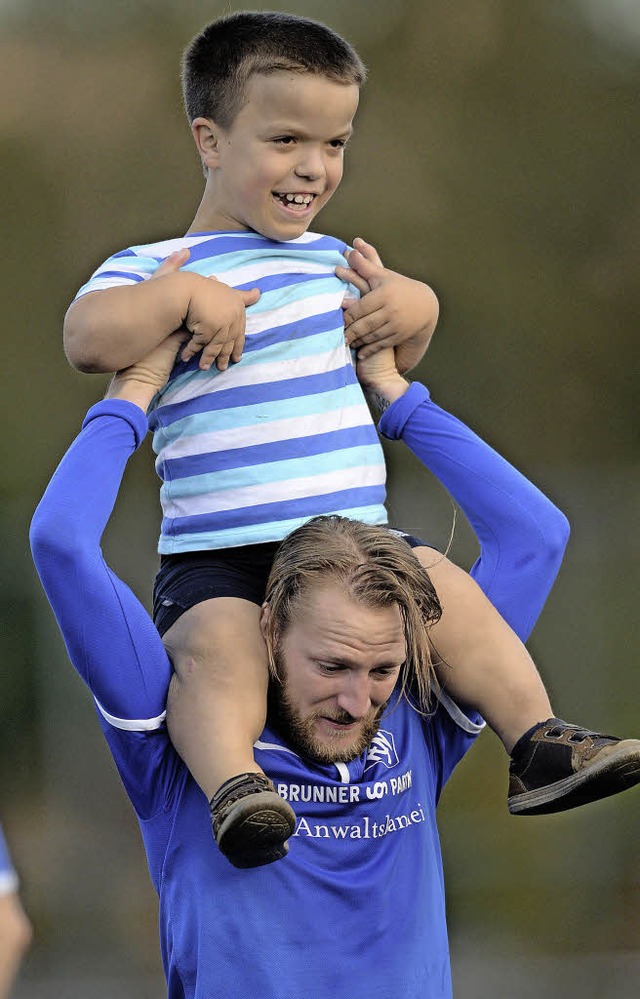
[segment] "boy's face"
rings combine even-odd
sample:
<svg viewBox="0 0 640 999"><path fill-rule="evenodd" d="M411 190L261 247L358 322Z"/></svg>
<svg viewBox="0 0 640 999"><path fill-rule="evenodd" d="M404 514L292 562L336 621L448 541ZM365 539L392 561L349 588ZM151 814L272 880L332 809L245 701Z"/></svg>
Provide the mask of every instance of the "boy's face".
<svg viewBox="0 0 640 999"><path fill-rule="evenodd" d="M252 229L273 240L282 241L294 239L303 234L337 188L342 178L344 147L352 132L352 122L358 105L359 91L357 85L337 83L323 76L309 73L280 72L268 75L254 74L248 81L245 103L230 128L223 131L210 122L203 126L204 119L197 119L193 126L205 163L209 170L204 206L207 229Z"/></svg>

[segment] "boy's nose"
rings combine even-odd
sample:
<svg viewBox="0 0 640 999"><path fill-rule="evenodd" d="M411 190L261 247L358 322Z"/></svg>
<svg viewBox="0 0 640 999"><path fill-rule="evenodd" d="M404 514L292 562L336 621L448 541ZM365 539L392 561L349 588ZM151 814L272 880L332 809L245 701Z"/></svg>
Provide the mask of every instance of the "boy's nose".
<svg viewBox="0 0 640 999"><path fill-rule="evenodd" d="M326 170L323 156L319 150L306 150L300 157L295 168L295 172L298 177L310 180L316 180L324 176Z"/></svg>

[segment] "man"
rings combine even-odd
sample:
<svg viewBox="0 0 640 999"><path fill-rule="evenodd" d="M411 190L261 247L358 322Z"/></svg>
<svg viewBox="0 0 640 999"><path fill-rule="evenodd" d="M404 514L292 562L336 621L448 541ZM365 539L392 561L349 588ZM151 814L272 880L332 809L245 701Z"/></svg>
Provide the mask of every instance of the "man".
<svg viewBox="0 0 640 999"><path fill-rule="evenodd" d="M31 942L32 934L31 924L22 906L18 892L18 877L11 861L2 830L0 825L0 999L8 999L12 986L15 981L22 959Z"/></svg>
<svg viewBox="0 0 640 999"><path fill-rule="evenodd" d="M444 690L424 704L430 665L426 652L429 621L439 613L437 598L407 542L384 529L317 518L284 541L270 578L261 624L273 660L269 722L255 749L261 766L295 810L297 821L288 857L280 863L244 871L235 869L213 848L207 801L170 743L163 717L172 668L149 615L103 561L100 545L128 458L147 431L146 408L170 370L181 336L175 333L143 362L115 376L106 400L89 410L82 432L64 457L33 519L32 542L35 560L73 662L94 695L100 721L139 820L160 905L161 950L170 996L227 999L294 996L363 999L449 997L451 992L442 867L434 809L446 779L483 726L482 718L453 703ZM566 535L564 518L549 501L464 426L430 402L426 390L397 376L390 353L378 355L358 371L368 389L388 405L380 424L383 434L403 438L449 489L470 518L482 547L472 575L520 636L525 638L539 613L558 568ZM576 746L587 747L597 764L606 754L640 758L640 743L625 743L576 730ZM551 720L541 731L541 746L553 726ZM416 597L416 573L423 581L423 594Z"/></svg>

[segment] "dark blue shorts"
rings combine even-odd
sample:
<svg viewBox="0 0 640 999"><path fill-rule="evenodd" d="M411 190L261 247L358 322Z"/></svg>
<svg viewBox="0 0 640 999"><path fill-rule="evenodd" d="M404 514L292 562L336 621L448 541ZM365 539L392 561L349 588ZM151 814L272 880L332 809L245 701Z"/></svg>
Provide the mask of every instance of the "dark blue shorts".
<svg viewBox="0 0 640 999"><path fill-rule="evenodd" d="M160 566L154 582L153 597L153 620L161 636L172 626L185 611L206 600L219 597L234 597L247 600L260 606L264 600L267 581L279 542L270 542L222 549L188 552L162 556ZM411 535L397 531L411 547L421 547L427 543Z"/></svg>

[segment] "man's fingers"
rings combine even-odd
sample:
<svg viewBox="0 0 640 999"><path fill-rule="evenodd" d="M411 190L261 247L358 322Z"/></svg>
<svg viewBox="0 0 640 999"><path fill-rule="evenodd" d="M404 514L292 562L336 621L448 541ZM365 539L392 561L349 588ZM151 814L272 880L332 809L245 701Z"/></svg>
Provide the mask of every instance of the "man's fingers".
<svg viewBox="0 0 640 999"><path fill-rule="evenodd" d="M169 360L166 376L167 377L176 360L181 345L185 342L188 337L187 331L183 330L178 330L171 334L152 352L151 357L156 357L161 361L167 359Z"/></svg>
<svg viewBox="0 0 640 999"><path fill-rule="evenodd" d="M190 256L190 252L188 248L183 248L170 254L161 264L151 276L150 280L165 276L176 272L187 262Z"/></svg>
<svg viewBox="0 0 640 999"><path fill-rule="evenodd" d="M183 362L187 362L199 352L202 348L202 346L194 342L190 339L183 349L180 354L180 358Z"/></svg>

